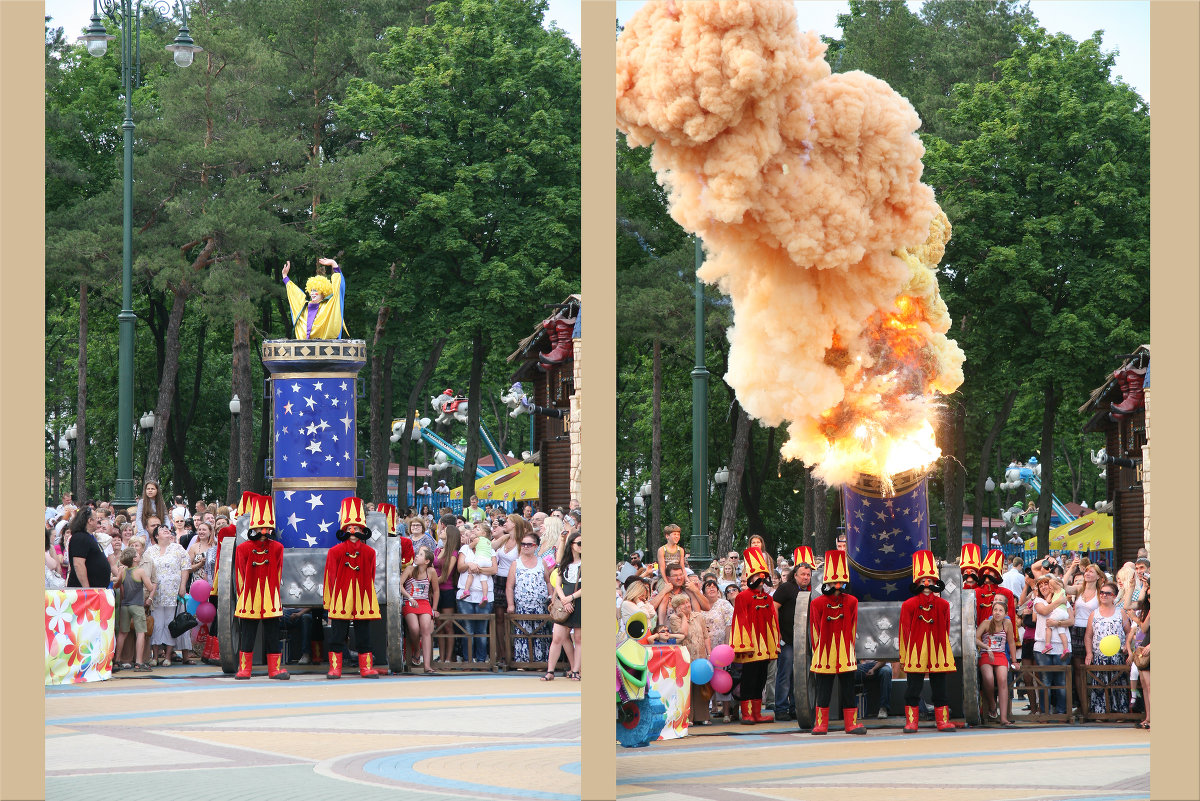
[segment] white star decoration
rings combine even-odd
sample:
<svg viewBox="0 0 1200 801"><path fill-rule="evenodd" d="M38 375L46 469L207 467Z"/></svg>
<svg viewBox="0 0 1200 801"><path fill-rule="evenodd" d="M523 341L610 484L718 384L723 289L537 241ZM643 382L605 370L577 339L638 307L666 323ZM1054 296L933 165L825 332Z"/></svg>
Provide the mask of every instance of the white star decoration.
<svg viewBox="0 0 1200 801"><path fill-rule="evenodd" d="M317 539L310 534L308 534L303 538L310 548L318 543Z"/></svg>
<svg viewBox="0 0 1200 801"><path fill-rule="evenodd" d="M891 544L885 544L880 547L880 552L885 554L894 553L895 549Z"/></svg>
<svg viewBox="0 0 1200 801"><path fill-rule="evenodd" d="M318 527L322 533L327 533L332 524L330 521L323 521L318 523Z"/></svg>
<svg viewBox="0 0 1200 801"><path fill-rule="evenodd" d="M298 531L298 523L303 521L305 519L298 518L294 512L288 517L287 525L291 526Z"/></svg>
<svg viewBox="0 0 1200 801"><path fill-rule="evenodd" d="M329 428L329 424L325 421L321 420L318 427L323 431Z"/></svg>
<svg viewBox="0 0 1200 801"><path fill-rule="evenodd" d="M313 439L305 449L309 451L314 454L320 452L321 452L321 446L319 441Z"/></svg>
<svg viewBox="0 0 1200 801"><path fill-rule="evenodd" d="M348 386L346 382L344 381L340 384L340 388L344 391L347 390Z"/></svg>
<svg viewBox="0 0 1200 801"><path fill-rule="evenodd" d="M300 464L302 468L306 468L307 467L307 463L306 461L302 461Z"/></svg>
<svg viewBox="0 0 1200 801"><path fill-rule="evenodd" d="M888 517L885 511L878 511L877 514L879 520L884 520Z"/></svg>
<svg viewBox="0 0 1200 801"><path fill-rule="evenodd" d="M338 440L338 439L337 435L332 435L332 441L336 443Z"/></svg>
<svg viewBox="0 0 1200 801"><path fill-rule="evenodd" d="M332 461L333 457L331 454L325 456L326 461Z"/></svg>
<svg viewBox="0 0 1200 801"><path fill-rule="evenodd" d="M885 592L890 594L896 592L898 588L896 584L888 582L884 586Z"/></svg>
<svg viewBox="0 0 1200 801"><path fill-rule="evenodd" d="M307 409L313 409L316 405L316 400L311 396L309 396L304 399L307 405Z"/></svg>
<svg viewBox="0 0 1200 801"><path fill-rule="evenodd" d="M299 392L300 390L300 386L296 383L294 383L291 388L292 388L293 392Z"/></svg>
<svg viewBox="0 0 1200 801"><path fill-rule="evenodd" d="M292 405L289 401L289 403L285 404L284 409L285 414L291 414L292 409Z"/></svg>
<svg viewBox="0 0 1200 801"><path fill-rule="evenodd" d="M333 406L337 406L339 402L338 398L333 398L331 402Z"/></svg>
<svg viewBox="0 0 1200 801"><path fill-rule="evenodd" d="M310 493L310 498L306 502L310 504L310 508L314 509L318 506L323 506L322 496L314 493Z"/></svg>
<svg viewBox="0 0 1200 801"><path fill-rule="evenodd" d="M348 451L344 453L344 458L348 460L350 459L348 452Z"/></svg>
<svg viewBox="0 0 1200 801"><path fill-rule="evenodd" d="M285 500L290 501L295 491L284 491Z"/></svg>
<svg viewBox="0 0 1200 801"><path fill-rule="evenodd" d="M343 422L345 429L344 433L347 433L352 421L347 412L345 417L339 420L339 422Z"/></svg>
<svg viewBox="0 0 1200 801"><path fill-rule="evenodd" d="M318 426L317 428L316 424L311 423L304 429L306 434L311 435L315 435L317 431Z"/></svg>
<svg viewBox="0 0 1200 801"><path fill-rule="evenodd" d="M318 391L322 391L323 389L323 382L314 382L314 389Z"/></svg>

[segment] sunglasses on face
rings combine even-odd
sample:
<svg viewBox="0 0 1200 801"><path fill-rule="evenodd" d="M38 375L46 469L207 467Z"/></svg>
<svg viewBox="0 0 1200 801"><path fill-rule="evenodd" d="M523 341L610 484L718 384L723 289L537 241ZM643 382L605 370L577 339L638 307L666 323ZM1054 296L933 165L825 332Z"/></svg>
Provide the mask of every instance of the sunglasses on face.
<svg viewBox="0 0 1200 801"><path fill-rule="evenodd" d="M535 547L537 543L529 542L522 542L520 547Z"/></svg>
<svg viewBox="0 0 1200 801"><path fill-rule="evenodd" d="M1099 594L1101 596L1115 596L1115 593L1114 593L1110 591L1100 591Z"/></svg>
<svg viewBox="0 0 1200 801"><path fill-rule="evenodd" d="M572 544L576 547L580 547L583 545L582 544L579 540Z"/></svg>

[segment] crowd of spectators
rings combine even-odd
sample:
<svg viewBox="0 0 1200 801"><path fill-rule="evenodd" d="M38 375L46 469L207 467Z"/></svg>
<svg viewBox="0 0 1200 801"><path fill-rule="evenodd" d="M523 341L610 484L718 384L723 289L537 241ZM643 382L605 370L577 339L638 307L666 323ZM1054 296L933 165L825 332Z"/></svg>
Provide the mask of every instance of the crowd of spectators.
<svg viewBox="0 0 1200 801"><path fill-rule="evenodd" d="M1022 678L1021 685L1044 689L1020 693L1026 702L1021 712L1066 714L1069 701L1076 715L1132 712L1145 715L1138 728L1150 728L1149 622L1150 618L1150 561L1144 548L1135 561L1124 565L1113 575L1083 554L1051 555L1026 566L1021 556L1011 558L1000 582L1017 598L1017 628L1009 622L1007 600L1000 595L991 615L978 622L982 711L988 719L1011 726L1012 679ZM616 603L619 615L643 611L649 622L645 643L672 642L687 648L693 659L728 641L734 597L747 587L739 553L732 549L696 574L679 542L679 527L672 524L664 529L664 542L651 563L642 551L629 552L616 568ZM793 565L786 554L778 556L770 592L779 621L781 643L764 695L764 705L773 706L776 721L795 719L792 641L796 608L813 589L811 567ZM864 688L879 685L880 719L890 715L893 663L869 658L858 660L856 679ZM706 725L711 715L728 723L737 714L730 695L701 693L692 713L693 724ZM1116 655L1102 654L1099 643L1111 634L1120 645ZM1090 665L1128 665L1129 673L1086 671ZM702 616L707 623L706 638L702 643L692 619ZM1033 673L1022 668L1034 665L1058 666L1064 670ZM1073 699L1067 699L1064 691L1066 670L1072 671ZM761 536L754 535L747 545L765 550ZM845 534L837 536L836 548L846 550ZM932 717L932 710L922 701L921 716ZM738 664L730 666L736 688Z"/></svg>
<svg viewBox="0 0 1200 801"><path fill-rule="evenodd" d="M507 514L499 505L483 505L473 496L460 514L446 507L437 517L429 506L401 510L394 535L411 539L414 557L401 579L412 666L431 673L435 662L489 662L488 629L496 633L496 668L551 661L543 679L555 678L559 655L567 661L566 677L579 680L581 663L582 513L577 502L544 513L528 503ZM203 654L199 642L211 633L206 625L173 638L168 624L185 607L191 582L202 579L213 587L210 601L215 604L219 539L234 517L232 508L198 501L191 509L181 497L167 499L156 481L147 481L135 506L116 511L111 503L90 501L80 509L67 492L59 505L45 509L45 588L113 588L118 598L116 669L146 671L175 663L196 664ZM324 661L322 608L284 607L289 663L308 664ZM433 636L435 620L449 612L492 617L460 622L470 637ZM562 600L571 613L563 624L534 620L507 621L507 615L545 616L553 594ZM372 638L382 638L382 626Z"/></svg>

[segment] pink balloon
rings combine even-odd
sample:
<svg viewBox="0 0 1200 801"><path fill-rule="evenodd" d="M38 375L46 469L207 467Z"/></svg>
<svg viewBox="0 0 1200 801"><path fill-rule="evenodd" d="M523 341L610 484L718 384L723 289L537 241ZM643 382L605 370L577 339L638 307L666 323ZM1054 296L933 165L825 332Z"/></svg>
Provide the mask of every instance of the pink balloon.
<svg viewBox="0 0 1200 801"><path fill-rule="evenodd" d="M727 693L732 689L733 683L731 675L723 669L716 669L710 682L710 685L715 692L722 693Z"/></svg>
<svg viewBox="0 0 1200 801"><path fill-rule="evenodd" d="M199 603L204 603L208 601L211 593L211 586L209 582L202 579L198 579L191 584L189 592L190 596Z"/></svg>
<svg viewBox="0 0 1200 801"><path fill-rule="evenodd" d="M713 648L709 656L710 661L716 668L723 668L729 666L734 661L735 653L732 647L727 644L722 644Z"/></svg>
<svg viewBox="0 0 1200 801"><path fill-rule="evenodd" d="M215 618L216 614L216 608L211 602L203 602L197 608L195 614L196 618L202 623L207 624L211 624Z"/></svg>

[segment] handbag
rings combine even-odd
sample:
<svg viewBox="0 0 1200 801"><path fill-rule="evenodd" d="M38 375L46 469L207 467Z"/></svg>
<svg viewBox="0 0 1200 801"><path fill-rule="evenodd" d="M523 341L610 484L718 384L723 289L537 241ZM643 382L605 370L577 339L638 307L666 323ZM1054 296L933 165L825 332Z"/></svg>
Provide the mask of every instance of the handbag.
<svg viewBox="0 0 1200 801"><path fill-rule="evenodd" d="M564 624L572 613L566 610L565 606L556 592L550 598L548 611L551 618L555 623Z"/></svg>
<svg viewBox="0 0 1200 801"><path fill-rule="evenodd" d="M1143 629L1143 647L1138 647L1133 649L1133 664L1137 667L1139 671L1145 671L1150 669L1150 656L1144 652L1144 646L1149 644L1149 625Z"/></svg>
<svg viewBox="0 0 1200 801"><path fill-rule="evenodd" d="M168 630L172 638L177 638L199 625L198 619L191 613L183 609L172 619L168 625ZM184 605L180 604L177 609Z"/></svg>

